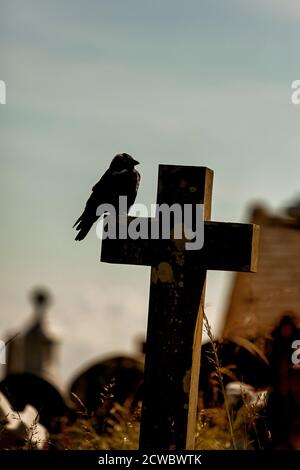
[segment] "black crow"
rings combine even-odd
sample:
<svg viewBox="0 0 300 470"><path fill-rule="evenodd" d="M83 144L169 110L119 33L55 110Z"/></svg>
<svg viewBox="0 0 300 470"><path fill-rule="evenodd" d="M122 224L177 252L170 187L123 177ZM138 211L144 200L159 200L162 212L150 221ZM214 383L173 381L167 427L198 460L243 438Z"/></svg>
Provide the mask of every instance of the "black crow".
<svg viewBox="0 0 300 470"><path fill-rule="evenodd" d="M140 163L126 153L115 155L108 169L92 189L92 193L87 202L84 210L82 214L75 223L73 227L79 232L74 240L82 240L84 239L94 223L100 217L96 213L98 206L102 204L109 204L113 205L118 213L119 200L119 196L127 196L127 202L128 210L134 203L138 190L140 179L140 175L134 167Z"/></svg>

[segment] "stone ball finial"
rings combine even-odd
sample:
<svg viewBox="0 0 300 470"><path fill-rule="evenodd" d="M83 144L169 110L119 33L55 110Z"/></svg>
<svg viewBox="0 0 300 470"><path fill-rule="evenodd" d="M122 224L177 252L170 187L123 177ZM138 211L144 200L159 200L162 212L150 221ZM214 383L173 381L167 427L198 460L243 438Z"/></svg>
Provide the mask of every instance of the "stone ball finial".
<svg viewBox="0 0 300 470"><path fill-rule="evenodd" d="M52 301L52 297L50 293L46 288L42 287L37 287L32 290L30 294L30 299L32 303L35 308L44 308L48 307L51 303Z"/></svg>

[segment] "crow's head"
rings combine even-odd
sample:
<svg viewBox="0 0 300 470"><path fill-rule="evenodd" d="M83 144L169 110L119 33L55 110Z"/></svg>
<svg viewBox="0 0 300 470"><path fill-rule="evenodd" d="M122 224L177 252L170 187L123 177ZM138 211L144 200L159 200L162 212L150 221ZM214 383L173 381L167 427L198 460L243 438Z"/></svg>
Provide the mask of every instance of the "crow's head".
<svg viewBox="0 0 300 470"><path fill-rule="evenodd" d="M110 169L114 171L131 170L137 165L139 164L139 162L133 158L133 157L126 153L121 153L123 154L117 154L113 159L110 165Z"/></svg>

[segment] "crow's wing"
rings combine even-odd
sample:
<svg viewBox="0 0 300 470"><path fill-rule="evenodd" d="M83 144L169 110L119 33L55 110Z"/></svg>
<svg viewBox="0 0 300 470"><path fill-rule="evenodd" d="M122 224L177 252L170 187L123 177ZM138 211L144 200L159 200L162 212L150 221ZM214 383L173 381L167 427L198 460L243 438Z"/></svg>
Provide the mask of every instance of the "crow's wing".
<svg viewBox="0 0 300 470"><path fill-rule="evenodd" d="M110 183L111 185L111 179L112 173L109 168L102 176L98 182L92 187L92 192L101 192L106 190L109 186Z"/></svg>
<svg viewBox="0 0 300 470"><path fill-rule="evenodd" d="M95 195L98 201L98 205L104 202L109 204L118 205L118 200L119 196L128 196L128 205L131 206L135 199L139 185L140 177L139 173L135 170L129 170L125 169L119 172L111 172L109 169L92 189L92 193L91 197Z"/></svg>
<svg viewBox="0 0 300 470"><path fill-rule="evenodd" d="M81 231L75 240L80 240L84 238L95 221L99 218L100 214L96 215L98 207L102 204L112 204L118 213L119 201L119 196L127 196L127 200L128 210L134 202L136 197L140 179L139 173L135 170L131 171L125 170L118 172L112 172L108 169L97 183L92 187L92 193L86 203L84 211L74 225L77 231Z"/></svg>

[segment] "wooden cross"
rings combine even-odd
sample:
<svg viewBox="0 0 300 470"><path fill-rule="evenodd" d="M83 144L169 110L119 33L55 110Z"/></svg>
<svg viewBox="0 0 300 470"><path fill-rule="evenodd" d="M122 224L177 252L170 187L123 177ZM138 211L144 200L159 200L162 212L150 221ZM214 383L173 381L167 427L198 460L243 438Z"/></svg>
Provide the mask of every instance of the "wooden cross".
<svg viewBox="0 0 300 470"><path fill-rule="evenodd" d="M197 412L203 314L205 292L206 270L214 270L255 272L257 268L257 260L259 227L255 225L210 222L213 175L213 170L203 167L159 165L157 204L204 204L204 247L198 251L186 250L184 244L177 240L125 239L103 239L102 244L101 261L118 264L147 265L151 266L151 279L146 347L143 400L140 436L140 450L194 449Z"/></svg>

